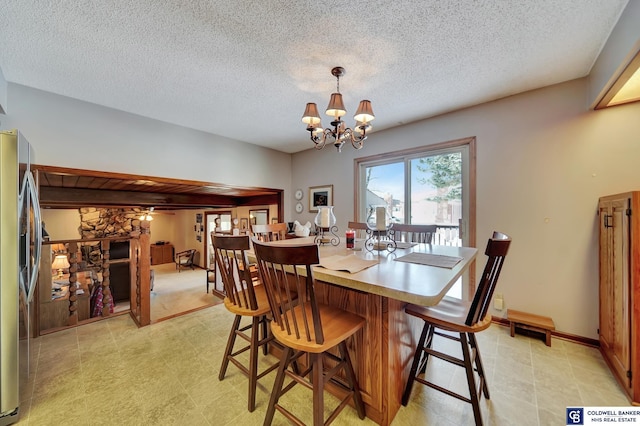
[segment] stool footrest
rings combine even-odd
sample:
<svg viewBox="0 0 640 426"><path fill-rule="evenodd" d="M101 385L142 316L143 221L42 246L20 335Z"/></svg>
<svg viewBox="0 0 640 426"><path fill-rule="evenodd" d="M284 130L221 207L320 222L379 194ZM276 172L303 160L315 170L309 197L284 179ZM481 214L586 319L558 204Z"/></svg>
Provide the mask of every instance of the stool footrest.
<svg viewBox="0 0 640 426"><path fill-rule="evenodd" d="M510 324L510 334L512 338L514 336L516 327L529 330L540 332L545 334L545 343L547 346L551 346L551 331L555 329L555 325L552 319L549 317L508 309L507 312L507 319Z"/></svg>

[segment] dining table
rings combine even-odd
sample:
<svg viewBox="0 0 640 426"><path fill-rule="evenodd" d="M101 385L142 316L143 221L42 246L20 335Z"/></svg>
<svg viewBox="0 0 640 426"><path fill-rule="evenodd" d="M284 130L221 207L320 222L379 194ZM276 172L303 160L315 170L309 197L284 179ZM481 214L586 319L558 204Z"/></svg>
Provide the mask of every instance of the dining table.
<svg viewBox="0 0 640 426"><path fill-rule="evenodd" d="M315 279L314 288L316 296L321 303L335 306L366 318L365 327L355 334L348 346L365 406L366 416L380 425L390 425L401 406L401 398L408 376L422 324L403 311L408 303L425 306L437 305L456 282L474 262L477 254L476 248L398 242L391 251L379 246L370 251L365 249L364 240L356 241L356 250L347 249L344 238L336 244L319 244L320 265L314 266L312 270ZM292 246L314 244L317 240L313 237L286 239L271 244ZM341 396L341 388L328 386L329 391Z"/></svg>

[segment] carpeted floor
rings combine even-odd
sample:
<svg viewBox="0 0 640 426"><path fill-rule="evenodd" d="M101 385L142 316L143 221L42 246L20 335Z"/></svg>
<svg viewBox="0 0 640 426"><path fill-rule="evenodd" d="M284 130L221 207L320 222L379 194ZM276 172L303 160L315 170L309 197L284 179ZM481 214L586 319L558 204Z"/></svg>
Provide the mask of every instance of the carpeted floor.
<svg viewBox="0 0 640 426"><path fill-rule="evenodd" d="M173 263L152 266L155 275L153 289L151 293L151 320L155 321L205 307L220 304L222 300L210 293L206 294L206 270L197 268L193 270L189 269L183 269L178 273Z"/></svg>

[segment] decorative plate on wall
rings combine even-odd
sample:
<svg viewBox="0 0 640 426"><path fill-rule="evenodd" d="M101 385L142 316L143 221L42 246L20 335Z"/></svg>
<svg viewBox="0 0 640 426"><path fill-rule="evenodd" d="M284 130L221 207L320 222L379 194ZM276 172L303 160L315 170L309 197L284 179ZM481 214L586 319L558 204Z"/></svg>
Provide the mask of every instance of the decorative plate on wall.
<svg viewBox="0 0 640 426"><path fill-rule="evenodd" d="M296 200L301 200L303 198L304 192L303 193L302 189L297 189L294 195Z"/></svg>
<svg viewBox="0 0 640 426"><path fill-rule="evenodd" d="M296 204L295 209L297 213L302 213L304 209L303 203L299 202L297 203Z"/></svg>

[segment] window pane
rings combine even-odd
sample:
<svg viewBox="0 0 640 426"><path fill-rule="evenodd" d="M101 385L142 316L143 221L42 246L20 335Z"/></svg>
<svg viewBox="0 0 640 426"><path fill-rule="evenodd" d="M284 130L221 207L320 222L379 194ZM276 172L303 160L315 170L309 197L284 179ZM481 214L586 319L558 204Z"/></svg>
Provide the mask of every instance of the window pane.
<svg viewBox="0 0 640 426"><path fill-rule="evenodd" d="M462 217L462 156L460 152L442 154L411 159L411 176L410 195L411 199L410 210L411 223L418 224L458 225L459 221Z"/></svg>
<svg viewBox="0 0 640 426"><path fill-rule="evenodd" d="M221 229L223 232L227 232L231 231L231 214L229 213L223 213L220 215L221 221Z"/></svg>
<svg viewBox="0 0 640 426"><path fill-rule="evenodd" d="M392 217L392 221L396 223L404 223L404 184L405 180L404 165L403 161L394 163L371 166L365 167L365 186L366 190L365 199L365 206L366 210L364 218L368 216L370 206L375 206L386 205Z"/></svg>

